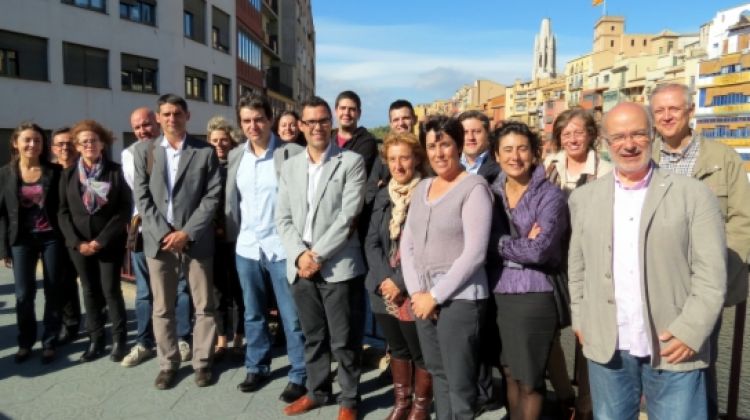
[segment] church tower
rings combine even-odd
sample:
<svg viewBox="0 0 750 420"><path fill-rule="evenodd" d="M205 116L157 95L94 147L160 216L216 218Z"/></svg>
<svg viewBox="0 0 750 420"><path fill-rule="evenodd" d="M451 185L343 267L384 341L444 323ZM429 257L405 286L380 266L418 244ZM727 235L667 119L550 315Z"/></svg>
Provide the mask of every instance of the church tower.
<svg viewBox="0 0 750 420"><path fill-rule="evenodd" d="M542 20L539 34L535 36L534 51L534 61L532 75L532 79L553 78L556 76L556 40L551 30L551 24L550 19L546 18Z"/></svg>

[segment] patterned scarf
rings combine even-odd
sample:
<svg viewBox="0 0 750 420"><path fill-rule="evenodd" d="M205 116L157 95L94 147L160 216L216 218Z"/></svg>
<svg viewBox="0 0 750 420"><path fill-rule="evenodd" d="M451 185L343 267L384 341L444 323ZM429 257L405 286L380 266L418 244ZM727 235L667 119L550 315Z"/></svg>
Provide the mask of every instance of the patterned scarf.
<svg viewBox="0 0 750 420"><path fill-rule="evenodd" d="M393 205L391 219L389 225L390 238L394 241L398 240L400 236L402 226L406 218L409 205L412 193L417 184L421 180L420 176L415 174L414 178L407 184L400 184L393 178L389 181L388 188L389 195Z"/></svg>
<svg viewBox="0 0 750 420"><path fill-rule="evenodd" d="M107 203L107 196L110 189L110 183L96 180L101 176L103 169L103 158L101 158L94 164L90 170L86 169L82 158L79 158L78 163L79 180L81 185L82 195L82 200L85 207L89 214L95 214L101 207Z"/></svg>

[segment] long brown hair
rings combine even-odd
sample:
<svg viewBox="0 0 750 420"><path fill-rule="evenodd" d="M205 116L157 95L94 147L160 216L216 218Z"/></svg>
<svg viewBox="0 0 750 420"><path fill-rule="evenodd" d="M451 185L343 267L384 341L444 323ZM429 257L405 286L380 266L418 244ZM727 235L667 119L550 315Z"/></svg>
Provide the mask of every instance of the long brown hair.
<svg viewBox="0 0 750 420"><path fill-rule="evenodd" d="M40 163L44 164L49 163L49 153L50 155L49 141L47 136L43 129L38 125L30 121L26 121L21 123L16 127L11 136L10 149L11 162L14 164L13 167L17 167L17 163L19 158L19 153L15 146L18 139L23 131L32 130L38 133L42 139L42 151L39 157Z"/></svg>

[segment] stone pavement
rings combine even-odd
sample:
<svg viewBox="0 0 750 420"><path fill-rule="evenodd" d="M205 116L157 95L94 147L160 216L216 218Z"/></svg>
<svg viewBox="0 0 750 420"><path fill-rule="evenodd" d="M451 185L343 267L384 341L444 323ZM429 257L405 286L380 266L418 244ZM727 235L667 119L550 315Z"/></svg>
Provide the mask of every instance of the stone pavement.
<svg viewBox="0 0 750 420"><path fill-rule="evenodd" d="M235 386L244 379L246 369L240 364L222 362L214 367L215 382L211 387L197 388L193 380L193 371L189 364L183 364L179 371L177 385L170 390L160 391L155 389L153 383L159 367L154 359L132 368L124 368L105 357L87 364L76 363L88 344L85 337L58 349L57 359L50 365L43 366L40 362L41 351L37 342L32 358L21 365L13 364L13 356L16 350L15 303L11 270L0 268L0 419L152 419L157 420L180 419L283 419L282 409L285 404L277 399L286 384L287 360L284 354L277 354L272 363L272 381L256 393L245 394L238 391ZM392 403L391 390L387 379L382 378L380 370L369 370L363 374L360 387L363 400L360 406L360 418L384 419ZM134 285L122 283L128 312L129 344L132 344L136 326L133 310ZM295 418L302 419L321 418L336 419L338 407L334 403ZM36 301L37 317L41 318L44 299L40 283ZM484 419L498 419L505 415L504 409L483 414Z"/></svg>

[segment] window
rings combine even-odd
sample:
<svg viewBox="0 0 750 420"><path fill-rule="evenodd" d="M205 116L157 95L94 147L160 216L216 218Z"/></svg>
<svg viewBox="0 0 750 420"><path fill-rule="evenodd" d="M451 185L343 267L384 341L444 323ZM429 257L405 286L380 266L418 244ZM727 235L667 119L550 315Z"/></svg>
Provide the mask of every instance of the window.
<svg viewBox="0 0 750 420"><path fill-rule="evenodd" d="M223 52L229 53L230 25L230 16L216 7L212 7L212 44L213 48Z"/></svg>
<svg viewBox="0 0 750 420"><path fill-rule="evenodd" d="M48 81L47 50L47 40L45 39L14 32L0 30L0 76L11 77L31 80Z"/></svg>
<svg viewBox="0 0 750 420"><path fill-rule="evenodd" d="M127 54L121 54L121 87L123 91L128 91L150 93L156 94L158 91L157 85L158 77L158 60Z"/></svg>
<svg viewBox="0 0 750 420"><path fill-rule="evenodd" d="M185 67L185 98L206 101L206 85L207 73L203 71L197 70L189 67Z"/></svg>
<svg viewBox="0 0 750 420"><path fill-rule="evenodd" d="M647 41L645 38L643 41L643 46L646 46L647 45Z"/></svg>
<svg viewBox="0 0 750 420"><path fill-rule="evenodd" d="M262 54L260 45L252 39L249 35L242 31L238 31L238 55L241 60L247 64L254 67L259 70L262 68L261 59Z"/></svg>
<svg viewBox="0 0 750 420"><path fill-rule="evenodd" d="M120 18L144 24L155 26L156 22L156 6L153 0L120 0Z"/></svg>
<svg viewBox="0 0 750 420"><path fill-rule="evenodd" d="M610 43L610 47L614 47L614 40L611 40Z"/></svg>
<svg viewBox="0 0 750 420"><path fill-rule="evenodd" d="M231 80L220 76L214 75L213 78L213 102L217 104L230 105Z"/></svg>
<svg viewBox="0 0 750 420"><path fill-rule="evenodd" d="M123 132L123 137L122 135L123 143L123 150L128 148L129 146L138 141L138 140L134 133L132 132Z"/></svg>
<svg viewBox="0 0 750 420"><path fill-rule="evenodd" d="M261 10L261 0L248 0L248 3L254 8L259 11Z"/></svg>
<svg viewBox="0 0 750 420"><path fill-rule="evenodd" d="M608 74L603 76L603 82L605 83L609 83L610 78Z"/></svg>
<svg viewBox="0 0 750 420"><path fill-rule="evenodd" d="M206 31L205 27L206 17L206 5L205 0L183 0L184 8L183 20L184 30L183 32L184 36L197 42L205 43L206 39Z"/></svg>
<svg viewBox="0 0 750 420"><path fill-rule="evenodd" d="M102 12L106 12L106 7L105 9L106 1L104 0L62 0L62 3L67 4L73 5L79 7L93 10Z"/></svg>
<svg viewBox="0 0 750 420"><path fill-rule="evenodd" d="M635 41L634 39L633 39L631 39L631 44L630 42L632 48L633 45L634 47Z"/></svg>
<svg viewBox="0 0 750 420"><path fill-rule="evenodd" d="M64 83L74 85L103 88L109 88L108 67L108 51L96 48L64 42L63 49Z"/></svg>

